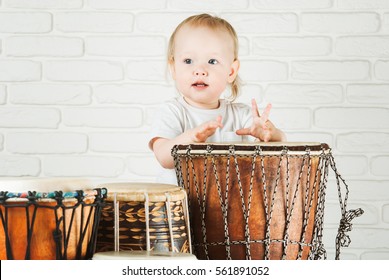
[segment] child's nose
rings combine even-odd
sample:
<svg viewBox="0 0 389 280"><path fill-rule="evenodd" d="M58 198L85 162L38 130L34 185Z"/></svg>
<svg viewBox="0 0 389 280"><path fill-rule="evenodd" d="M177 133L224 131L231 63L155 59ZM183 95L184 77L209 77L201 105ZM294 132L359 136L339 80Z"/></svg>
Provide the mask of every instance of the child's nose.
<svg viewBox="0 0 389 280"><path fill-rule="evenodd" d="M207 76L208 74L207 72L204 68L200 67L202 68L198 68L194 71L194 75L197 76Z"/></svg>

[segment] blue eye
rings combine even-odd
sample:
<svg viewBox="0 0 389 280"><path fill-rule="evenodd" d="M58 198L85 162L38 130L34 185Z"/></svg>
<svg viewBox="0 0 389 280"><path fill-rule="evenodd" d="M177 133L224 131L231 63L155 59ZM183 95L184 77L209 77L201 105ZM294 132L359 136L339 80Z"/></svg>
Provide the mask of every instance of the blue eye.
<svg viewBox="0 0 389 280"><path fill-rule="evenodd" d="M215 59L211 59L207 62L210 64L213 64L214 65L218 63L219 62Z"/></svg>
<svg viewBox="0 0 389 280"><path fill-rule="evenodd" d="M186 64L191 64L193 62L192 59L187 59L189 58L183 60L185 61L182 61Z"/></svg>

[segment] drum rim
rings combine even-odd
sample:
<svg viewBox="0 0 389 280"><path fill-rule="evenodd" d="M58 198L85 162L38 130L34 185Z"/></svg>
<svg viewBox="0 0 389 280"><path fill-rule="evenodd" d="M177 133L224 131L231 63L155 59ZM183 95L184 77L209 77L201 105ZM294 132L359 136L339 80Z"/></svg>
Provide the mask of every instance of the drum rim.
<svg viewBox="0 0 389 280"><path fill-rule="evenodd" d="M191 154L201 155L204 154L230 154L230 148L232 148L234 153L238 155L250 155L258 152L263 155L280 155L284 153L288 155L303 155L309 153L311 155L330 154L330 149L329 145L325 143L315 142L261 142L259 143L199 143L175 145L172 151L180 155Z"/></svg>
<svg viewBox="0 0 389 280"><path fill-rule="evenodd" d="M169 196L171 201L177 201L185 199L185 191L180 187L176 185L169 184L149 183L144 182L140 183L136 182L116 182L114 183L107 183L97 186L100 188L107 188L107 196L106 201L113 201L116 193L116 200L130 202L128 201L140 202L144 202L146 199L147 194L149 202L166 202Z"/></svg>

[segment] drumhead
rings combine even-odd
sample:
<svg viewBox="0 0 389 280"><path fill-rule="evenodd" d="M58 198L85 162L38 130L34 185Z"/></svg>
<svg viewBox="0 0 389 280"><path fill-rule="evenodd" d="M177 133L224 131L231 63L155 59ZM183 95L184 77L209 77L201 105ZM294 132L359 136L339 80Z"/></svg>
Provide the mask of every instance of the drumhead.
<svg viewBox="0 0 389 280"><path fill-rule="evenodd" d="M169 259L197 260L194 254L186 253L169 252L161 251L109 251L107 252L103 252L95 253L92 260L125 260L130 259L134 260Z"/></svg>
<svg viewBox="0 0 389 280"><path fill-rule="evenodd" d="M330 149L328 144L316 142L260 142L256 143L201 143L182 145L176 145L173 149L178 155L192 154L196 154L200 155L205 154L230 154L230 148L233 148L235 154L240 155L250 155L255 153L259 150L260 154L267 155L279 155L283 153L290 155L302 155L308 152L312 155L318 155L322 153L329 153Z"/></svg>
<svg viewBox="0 0 389 280"><path fill-rule="evenodd" d="M181 200L185 198L185 191L181 188L176 185L153 183L126 182L119 182L115 183L108 183L97 186L100 188L106 188L108 195L106 201L113 201L116 193L116 199L120 201L145 201L145 194L147 194L149 198L149 201L156 202L162 202L167 201L167 195L169 195L172 201L176 201Z"/></svg>

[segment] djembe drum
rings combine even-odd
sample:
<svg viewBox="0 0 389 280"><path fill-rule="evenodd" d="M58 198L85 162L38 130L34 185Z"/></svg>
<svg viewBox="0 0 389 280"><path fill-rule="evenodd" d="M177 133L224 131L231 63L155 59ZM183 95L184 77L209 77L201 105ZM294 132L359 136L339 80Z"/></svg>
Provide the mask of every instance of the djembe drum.
<svg viewBox="0 0 389 280"><path fill-rule="evenodd" d="M41 260L90 259L94 253L97 236L97 227L104 198L107 190L87 188L84 181L52 179L32 179L30 180L20 180L0 181L0 260L24 259Z"/></svg>
<svg viewBox="0 0 389 280"><path fill-rule="evenodd" d="M108 196L106 200L106 204L103 210L98 230L98 235L95 259L99 257L108 257L102 252L135 251L139 250L150 251L185 253L191 253L190 240L189 224L186 192L177 186L165 184L147 183L112 183L99 186L108 190ZM119 253L113 253L116 257Z"/></svg>
<svg viewBox="0 0 389 280"><path fill-rule="evenodd" d="M322 236L324 207L328 168L332 157L328 145L317 143L263 143L259 144L203 144L177 145L172 150L178 182L188 193L189 214L191 219L194 252L198 259L319 259L323 249Z"/></svg>

